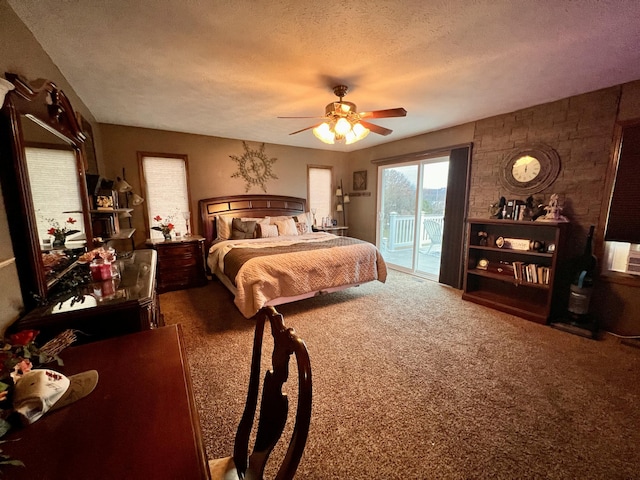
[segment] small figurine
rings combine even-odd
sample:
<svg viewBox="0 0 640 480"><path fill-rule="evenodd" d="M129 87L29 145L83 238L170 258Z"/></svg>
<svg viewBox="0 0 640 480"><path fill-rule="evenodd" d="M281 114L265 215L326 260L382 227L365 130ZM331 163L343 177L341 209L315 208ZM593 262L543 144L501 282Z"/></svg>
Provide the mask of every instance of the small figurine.
<svg viewBox="0 0 640 480"><path fill-rule="evenodd" d="M547 212L544 217L541 217L536 220L540 221L569 222L565 216L561 215L562 209L558 204L558 195L554 193L551 195L549 205L543 208Z"/></svg>

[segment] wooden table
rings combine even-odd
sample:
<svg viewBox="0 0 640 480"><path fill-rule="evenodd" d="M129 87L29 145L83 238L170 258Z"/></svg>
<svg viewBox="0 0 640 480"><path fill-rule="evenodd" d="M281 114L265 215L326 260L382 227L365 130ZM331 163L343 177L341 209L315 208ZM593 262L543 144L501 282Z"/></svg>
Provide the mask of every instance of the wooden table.
<svg viewBox="0 0 640 480"><path fill-rule="evenodd" d="M188 366L183 349L180 327L172 325L66 349L60 355L66 365L52 368L68 375L95 368L99 374L99 380L95 390L90 395L60 410L49 413L31 425L10 431L4 439L20 439L1 445L4 452L24 462L26 467L3 467L4 477L14 479L139 479L170 480L207 479L209 475L197 411L194 403Z"/></svg>

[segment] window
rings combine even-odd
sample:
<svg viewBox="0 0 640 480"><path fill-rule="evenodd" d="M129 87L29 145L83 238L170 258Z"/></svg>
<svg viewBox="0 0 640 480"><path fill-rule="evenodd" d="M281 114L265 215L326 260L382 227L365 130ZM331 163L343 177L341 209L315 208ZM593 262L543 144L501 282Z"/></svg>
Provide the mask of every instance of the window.
<svg viewBox="0 0 640 480"><path fill-rule="evenodd" d="M307 207L313 213L315 225L319 225L324 217L332 217L332 204L333 200L332 189L332 181L333 173L331 167L313 166L308 166L308 196Z"/></svg>
<svg viewBox="0 0 640 480"><path fill-rule="evenodd" d="M190 224L188 174L187 155L173 155L140 153L138 154L147 210L146 224L150 232L150 238L163 238L162 233L150 228L159 224L153 219L159 215L163 222L169 222L174 224L176 232L186 232L187 224Z"/></svg>
<svg viewBox="0 0 640 480"><path fill-rule="evenodd" d="M603 272L610 271L640 275L640 215L638 215L638 205L640 205L640 176L637 168L640 163L640 124L621 127L616 170L608 216L605 237L605 251L603 265Z"/></svg>
<svg viewBox="0 0 640 480"><path fill-rule="evenodd" d="M79 230L79 233L67 237L70 241L84 238L84 223L82 198L78 182L77 161L75 151L66 149L26 147L25 151L37 226L38 236L41 242L50 237L47 231L52 227L56 226L70 230ZM72 218L77 222L73 224L66 224L66 220Z"/></svg>

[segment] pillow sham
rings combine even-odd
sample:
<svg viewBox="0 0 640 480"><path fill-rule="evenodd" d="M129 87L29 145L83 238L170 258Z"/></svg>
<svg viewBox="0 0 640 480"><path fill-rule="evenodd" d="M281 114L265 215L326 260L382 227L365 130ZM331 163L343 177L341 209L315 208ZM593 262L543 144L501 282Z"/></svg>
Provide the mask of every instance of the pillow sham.
<svg viewBox="0 0 640 480"><path fill-rule="evenodd" d="M278 237L278 229L276 225L257 224L257 238L263 238Z"/></svg>
<svg viewBox="0 0 640 480"><path fill-rule="evenodd" d="M217 240L228 240L231 236L231 231L232 217L224 216L217 216L216 219Z"/></svg>
<svg viewBox="0 0 640 480"><path fill-rule="evenodd" d="M294 222L293 218L289 218L286 220L275 220L275 224L277 227L279 236L290 235L298 235L298 231Z"/></svg>
<svg viewBox="0 0 640 480"><path fill-rule="evenodd" d="M254 221L244 221L239 218L232 218L232 226L231 239L248 239L255 238L256 232L256 227L257 223Z"/></svg>
<svg viewBox="0 0 640 480"><path fill-rule="evenodd" d="M293 217L291 216L277 216L273 217L267 217L270 218L270 222L273 226L274 225L276 221L285 221L289 219L293 219Z"/></svg>

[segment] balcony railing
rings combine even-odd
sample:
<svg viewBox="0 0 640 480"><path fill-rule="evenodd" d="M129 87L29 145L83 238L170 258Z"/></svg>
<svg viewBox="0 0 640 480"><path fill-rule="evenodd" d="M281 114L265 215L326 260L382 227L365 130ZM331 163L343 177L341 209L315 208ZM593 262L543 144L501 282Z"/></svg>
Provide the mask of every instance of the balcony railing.
<svg viewBox="0 0 640 480"><path fill-rule="evenodd" d="M413 246L415 237L415 216L409 215L402 215L391 213L389 216L389 225L386 246L389 251L395 251L404 248L409 248ZM420 223L419 242L418 247L420 250L429 249L436 245L440 245L442 241L442 231L444 220L443 215L422 214L420 217Z"/></svg>

